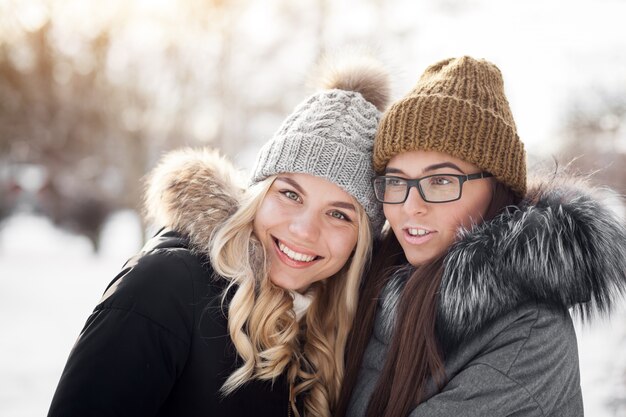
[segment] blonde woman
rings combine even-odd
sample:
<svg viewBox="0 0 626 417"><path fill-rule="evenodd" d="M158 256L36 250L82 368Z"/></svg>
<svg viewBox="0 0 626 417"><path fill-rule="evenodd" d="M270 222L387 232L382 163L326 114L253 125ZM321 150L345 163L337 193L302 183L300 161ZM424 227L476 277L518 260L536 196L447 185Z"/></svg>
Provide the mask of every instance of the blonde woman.
<svg viewBox="0 0 626 417"><path fill-rule="evenodd" d="M326 89L311 96L294 111L260 152L250 188L238 187L233 169L213 152L180 151L166 157L151 175L146 199L149 215L164 228L113 280L85 326L72 351L54 397L48 416L276 416L285 415L330 416L339 396L343 376L345 343L356 310L359 282L370 255L372 236L382 223L382 211L371 186L371 148L379 117L387 98L387 76L376 64L363 62L335 70L327 80Z"/></svg>

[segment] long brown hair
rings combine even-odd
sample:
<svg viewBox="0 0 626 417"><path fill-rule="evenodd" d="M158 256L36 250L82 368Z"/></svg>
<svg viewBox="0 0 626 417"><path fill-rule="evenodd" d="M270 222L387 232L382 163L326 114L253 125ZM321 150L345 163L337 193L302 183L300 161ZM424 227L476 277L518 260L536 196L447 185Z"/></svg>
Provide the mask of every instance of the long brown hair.
<svg viewBox="0 0 626 417"><path fill-rule="evenodd" d="M443 354L436 333L437 295L443 274L443 264L447 252L428 263L417 267L407 281L399 301L393 334L386 357L385 363L367 408L366 417L404 417L421 402L426 385L431 378L440 390L446 383ZM353 388L359 373L364 353L372 333L380 293L390 278L393 267L407 262L401 247L393 232L389 230L379 247L375 249L372 266L365 280L360 303L347 347L345 376L339 403L335 415L341 417L346 414ZM521 200L505 185L495 181L491 201L483 220L490 220L509 206L516 206Z"/></svg>

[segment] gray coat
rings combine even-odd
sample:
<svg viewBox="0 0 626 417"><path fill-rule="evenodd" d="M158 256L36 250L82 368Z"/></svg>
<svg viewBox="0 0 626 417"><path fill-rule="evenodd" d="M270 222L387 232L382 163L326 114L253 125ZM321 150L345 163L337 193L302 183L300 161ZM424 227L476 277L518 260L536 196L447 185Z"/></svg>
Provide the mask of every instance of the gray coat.
<svg viewBox="0 0 626 417"><path fill-rule="evenodd" d="M410 417L534 416L575 417L583 415L576 337L568 309L587 318L595 312L607 312L610 308L612 296L626 290L626 232L623 221L612 214L590 191L575 183L543 184L532 188L518 210L513 210L496 219L464 232L446 257L438 304L437 330L440 343L446 354L445 366L447 383L440 391L430 383L425 394L425 400L410 413ZM366 349L357 381L352 393L347 415L351 417L363 416L385 361L394 326L396 306L412 267L406 265L397 271L381 293L372 336Z"/></svg>

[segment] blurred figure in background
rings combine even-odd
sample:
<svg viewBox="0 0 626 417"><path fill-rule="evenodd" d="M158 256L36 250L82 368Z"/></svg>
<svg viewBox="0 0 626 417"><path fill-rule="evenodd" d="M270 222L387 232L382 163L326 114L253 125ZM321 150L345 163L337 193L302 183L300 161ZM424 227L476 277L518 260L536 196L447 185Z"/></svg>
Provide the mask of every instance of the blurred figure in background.
<svg viewBox="0 0 626 417"><path fill-rule="evenodd" d="M19 197L22 191L20 185L12 179L5 181L0 181L0 224L8 217L12 214L18 205Z"/></svg>
<svg viewBox="0 0 626 417"><path fill-rule="evenodd" d="M115 210L120 208L105 195L97 190L90 189L85 187L73 187L71 191L59 185L51 176L38 191L36 197L36 209L52 221L56 226L88 238L94 251L98 253L101 232L106 220Z"/></svg>

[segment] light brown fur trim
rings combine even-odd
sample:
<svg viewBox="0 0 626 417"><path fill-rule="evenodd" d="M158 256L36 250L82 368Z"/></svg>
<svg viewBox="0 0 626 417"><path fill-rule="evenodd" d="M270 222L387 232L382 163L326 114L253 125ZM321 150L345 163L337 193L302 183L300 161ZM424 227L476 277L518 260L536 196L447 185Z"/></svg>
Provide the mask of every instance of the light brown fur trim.
<svg viewBox="0 0 626 417"><path fill-rule="evenodd" d="M188 148L171 152L163 157L147 178L145 200L146 217L160 227L168 227L188 236L193 246L199 248L206 248L214 229L236 211L243 191L241 175L225 158L221 157L217 151L208 149L198 150Z"/></svg>

